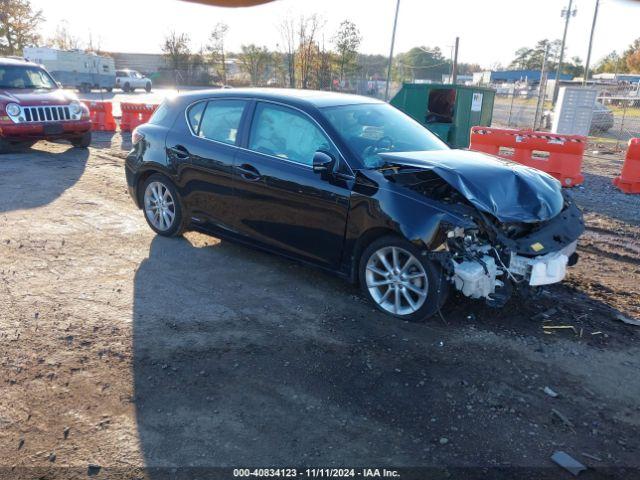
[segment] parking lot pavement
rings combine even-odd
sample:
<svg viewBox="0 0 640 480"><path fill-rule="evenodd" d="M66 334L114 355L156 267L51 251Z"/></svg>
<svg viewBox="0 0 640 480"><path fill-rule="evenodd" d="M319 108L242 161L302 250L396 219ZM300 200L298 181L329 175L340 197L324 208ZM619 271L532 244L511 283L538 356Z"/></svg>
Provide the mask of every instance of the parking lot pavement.
<svg viewBox="0 0 640 480"><path fill-rule="evenodd" d="M0 156L0 357L0 467L12 467L13 479L35 467L51 473L54 467L71 466L86 474L89 464L102 467L96 478L132 478L144 467L160 467L143 475L158 479L175 468L222 466L325 466L365 465L514 466L545 467L534 478L555 478L557 471L549 459L560 448L596 469L608 466L640 466L636 449L640 394L638 328L614 319L619 314L638 316L638 263L639 223L625 223L592 209L581 262L564 285L553 287L536 301L515 299L500 311L455 296L439 318L424 324L401 323L372 309L352 286L318 271L248 248L192 232L177 240L155 237L127 196L120 148L92 148L89 153L44 141L26 153ZM543 331L543 326L573 325L568 329ZM547 385L560 395L555 399L542 392ZM601 462L580 455L582 451L597 456Z"/></svg>

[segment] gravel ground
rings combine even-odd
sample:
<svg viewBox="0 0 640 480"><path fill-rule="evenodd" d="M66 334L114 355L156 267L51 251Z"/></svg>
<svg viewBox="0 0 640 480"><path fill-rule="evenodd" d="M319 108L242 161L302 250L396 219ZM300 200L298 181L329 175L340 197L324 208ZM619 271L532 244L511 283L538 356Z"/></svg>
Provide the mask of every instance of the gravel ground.
<svg viewBox="0 0 640 480"><path fill-rule="evenodd" d="M0 157L0 379L0 478L179 478L180 468L223 466L447 466L455 476L478 477L479 468L503 467L519 478L571 478L549 460L554 451L562 449L591 468L581 478L634 478L638 473L637 434L640 424L639 327L626 324L620 318L640 319L640 196L622 195L609 184L621 165L620 157L586 157L584 188L574 189L575 198L585 209L588 229L579 246L581 259L564 284L550 287L539 299L515 299L499 311L455 295L439 318L420 325L400 322L375 311L351 285L320 272L264 253L196 233L175 240L155 237L126 194L122 159L130 138L99 134L89 152L43 141L27 152ZM544 393L547 386L559 394L556 399Z"/></svg>

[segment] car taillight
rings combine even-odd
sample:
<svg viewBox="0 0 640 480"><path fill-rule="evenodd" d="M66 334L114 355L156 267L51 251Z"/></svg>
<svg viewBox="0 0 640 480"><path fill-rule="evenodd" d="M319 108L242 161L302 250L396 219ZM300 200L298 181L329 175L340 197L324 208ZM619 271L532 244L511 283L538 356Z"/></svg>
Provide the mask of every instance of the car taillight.
<svg viewBox="0 0 640 480"><path fill-rule="evenodd" d="M137 128L133 130L132 135L132 144L135 145L141 141L143 138L144 140L144 136Z"/></svg>

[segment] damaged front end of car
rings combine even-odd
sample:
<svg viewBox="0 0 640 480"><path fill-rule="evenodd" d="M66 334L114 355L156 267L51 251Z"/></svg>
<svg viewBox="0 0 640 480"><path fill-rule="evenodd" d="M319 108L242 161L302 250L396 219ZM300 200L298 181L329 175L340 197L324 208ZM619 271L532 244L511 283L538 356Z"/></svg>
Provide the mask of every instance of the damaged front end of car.
<svg viewBox="0 0 640 480"><path fill-rule="evenodd" d="M576 264L578 257L576 251L577 239L584 229L582 215L568 195L564 195L565 203L563 210L558 216L546 222L519 224L504 224L479 212L476 229L453 228L447 232L446 250L448 254L446 261L441 263L448 278L461 293L471 298L484 298L490 306L502 306L511 297L514 287L526 292L532 292L538 287L559 282L564 279L567 267Z"/></svg>
<svg viewBox="0 0 640 480"><path fill-rule="evenodd" d="M441 226L441 233L436 241L429 239L431 258L440 264L447 280L465 296L476 299L485 299L490 306L503 306L516 288L526 292L536 291L538 287L563 281L567 268L577 262L577 240L584 230L582 214L568 193L564 192L556 180L541 172L475 152L457 151L440 152L416 152L385 155L386 165L383 169L392 182L446 208L464 210L465 224Z"/></svg>

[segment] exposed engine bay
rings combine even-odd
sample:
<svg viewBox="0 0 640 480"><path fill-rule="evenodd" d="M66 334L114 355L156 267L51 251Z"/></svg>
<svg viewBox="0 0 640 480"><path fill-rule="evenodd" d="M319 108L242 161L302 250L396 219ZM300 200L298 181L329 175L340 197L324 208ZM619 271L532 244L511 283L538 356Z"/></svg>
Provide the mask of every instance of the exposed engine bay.
<svg viewBox="0 0 640 480"><path fill-rule="evenodd" d="M447 232L446 249L450 254L449 262L443 265L450 281L454 284L455 288L470 298L485 298L490 305L501 306L508 300L514 287L520 287L530 291L536 287L561 282L566 275L567 267L576 264L578 257L576 253L577 239L584 229L582 215L567 194L564 194L565 203L563 211L551 220L545 222L516 224L511 223L503 224L481 213L476 216L477 229L470 229L453 228Z"/></svg>
<svg viewBox="0 0 640 480"><path fill-rule="evenodd" d="M440 152L413 152L389 156L387 175L393 177L393 181L423 196L446 205L447 209L465 218L465 225L451 225L432 248L432 258L440 263L447 280L465 296L476 299L484 298L491 306L502 306L510 297L515 287L530 291L538 287L563 281L568 267L575 264L578 257L576 253L577 240L584 230L582 214L568 193L564 192L553 178L524 167L499 161L491 166L492 158L484 155L477 157L475 153L456 151L455 165L449 165L438 157ZM484 175L477 178L477 162L482 162Z"/></svg>

